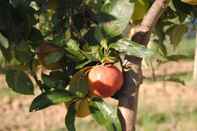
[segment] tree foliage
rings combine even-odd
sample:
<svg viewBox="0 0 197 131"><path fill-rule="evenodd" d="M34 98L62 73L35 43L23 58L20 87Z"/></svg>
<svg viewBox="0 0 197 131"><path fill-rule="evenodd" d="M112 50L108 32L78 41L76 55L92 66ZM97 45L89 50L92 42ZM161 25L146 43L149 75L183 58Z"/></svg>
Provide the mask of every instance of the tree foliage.
<svg viewBox="0 0 197 131"><path fill-rule="evenodd" d="M120 55L132 55L138 57L149 59L170 60L176 60L175 56L169 56L165 43L173 44L174 49L180 43L181 39L188 29L187 25L192 23L197 16L197 9L195 5L190 5L177 0L172 0L153 31L149 48L132 41L127 36L126 31L129 25L134 26L140 24L141 21L153 2L152 0L0 0L0 49L7 65L10 65L6 70L6 80L9 87L15 91L26 95L33 94L36 87L39 87L40 93L33 101L29 111L35 111L46 108L46 107L64 102L68 104L68 112L65 119L65 123L69 130L74 130L75 114L76 114L75 103L81 99L88 98L90 111L97 122L101 125L105 126L108 131L121 131L120 121L118 120L117 108L107 104L100 98L91 97L88 93L88 85L87 77L88 69L92 66L100 64L121 62ZM48 69L50 73L47 74L43 72L39 73L40 65L43 68Z"/></svg>

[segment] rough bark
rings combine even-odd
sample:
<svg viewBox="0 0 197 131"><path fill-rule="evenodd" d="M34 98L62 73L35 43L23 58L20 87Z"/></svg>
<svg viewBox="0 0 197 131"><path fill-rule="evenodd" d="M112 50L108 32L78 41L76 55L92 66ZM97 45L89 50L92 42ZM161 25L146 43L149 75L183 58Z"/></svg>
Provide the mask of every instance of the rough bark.
<svg viewBox="0 0 197 131"><path fill-rule="evenodd" d="M142 59L134 57L135 56L125 56L123 63L124 68L125 82L123 88L119 93L118 95L120 116L122 124L123 131L135 131L135 127L137 110L138 97L139 87L142 82L142 78L141 61ZM157 22L162 13L165 9L168 4L169 0L155 0L152 6L149 10L147 14L142 21L142 22L136 29L132 35L131 38L133 41L137 42L146 46L149 41L150 34L153 28Z"/></svg>

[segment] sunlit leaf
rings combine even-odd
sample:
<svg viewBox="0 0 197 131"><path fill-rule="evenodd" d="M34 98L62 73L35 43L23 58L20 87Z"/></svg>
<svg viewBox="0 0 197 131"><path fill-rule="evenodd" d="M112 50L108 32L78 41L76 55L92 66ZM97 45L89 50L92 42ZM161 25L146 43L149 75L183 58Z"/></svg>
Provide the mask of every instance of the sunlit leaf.
<svg viewBox="0 0 197 131"><path fill-rule="evenodd" d="M112 107L112 106L107 104L103 101L100 99L93 99L90 103L90 110L94 118L98 123L99 124L103 126L108 130L106 131L122 131L121 125L120 122L118 115L117 107Z"/></svg>
<svg viewBox="0 0 197 131"><path fill-rule="evenodd" d="M107 18L111 17L111 20L108 21L101 24L102 27L107 36L112 37L114 37L120 35L126 28L128 24L133 13L134 7L134 3L131 3L127 0L118 0L114 1L104 4L102 8L101 7L101 12L108 14ZM102 20L104 17L102 14L99 18Z"/></svg>
<svg viewBox="0 0 197 131"><path fill-rule="evenodd" d="M112 48L121 53L134 56L143 58L144 57L152 56L155 53L149 49L145 47L144 46L132 41L126 39L122 39L117 42L110 45L110 48Z"/></svg>
<svg viewBox="0 0 197 131"><path fill-rule="evenodd" d="M75 61L80 61L85 59L84 55L82 54L78 44L75 40L70 39L67 43L67 47L66 45L65 50L69 53L66 54L67 56L72 58L74 62Z"/></svg>
<svg viewBox="0 0 197 131"><path fill-rule="evenodd" d="M1 46L7 49L9 47L9 43L6 37L4 37L0 32L0 42Z"/></svg>

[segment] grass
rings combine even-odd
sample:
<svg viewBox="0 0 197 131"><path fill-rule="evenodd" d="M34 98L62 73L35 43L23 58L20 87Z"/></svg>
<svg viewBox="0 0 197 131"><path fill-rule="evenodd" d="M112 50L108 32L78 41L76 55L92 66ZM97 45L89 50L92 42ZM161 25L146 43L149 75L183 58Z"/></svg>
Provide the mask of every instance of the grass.
<svg viewBox="0 0 197 131"><path fill-rule="evenodd" d="M165 75L164 73L164 75L160 75L156 76L156 80L152 80L154 79L151 77L147 77L146 76L145 81L149 82L162 81L170 81L179 83L184 85L190 81L192 80L192 72L181 72L183 73L178 73Z"/></svg>
<svg viewBox="0 0 197 131"><path fill-rule="evenodd" d="M145 131L155 131L157 129L157 125L162 125L160 124L166 123L170 121L170 116L168 114L164 113L147 112L146 112L141 112L139 113L140 115L137 122L138 126L139 127L145 129L147 130Z"/></svg>
<svg viewBox="0 0 197 131"><path fill-rule="evenodd" d="M159 131L168 131L172 126L173 128L173 123L176 127L177 128L182 128L182 127L182 126L186 126L190 124L190 128L192 128L197 129L197 124L196 126L197 118L197 109L194 109L191 111L190 112L188 108L181 107L177 110L173 112L159 112L156 110L151 110L147 111L146 109L147 107L142 108L144 109L140 108L139 115L137 122L138 131ZM178 124L180 123L184 123L184 125ZM186 128L187 127L183 127L184 128ZM186 131L185 129L184 131ZM158 130L159 129L161 130Z"/></svg>

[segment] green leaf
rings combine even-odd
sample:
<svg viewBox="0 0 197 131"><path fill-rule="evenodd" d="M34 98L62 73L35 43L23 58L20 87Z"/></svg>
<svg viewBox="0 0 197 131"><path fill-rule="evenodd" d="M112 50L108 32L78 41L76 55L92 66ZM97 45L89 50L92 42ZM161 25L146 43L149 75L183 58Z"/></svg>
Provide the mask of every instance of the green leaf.
<svg viewBox="0 0 197 131"><path fill-rule="evenodd" d="M90 35L94 35L91 37L95 38L96 42L101 43L101 40L105 39L105 37L103 33L101 28L100 27L96 27L98 28L95 28L94 32ZM94 43L94 42L93 41L93 43Z"/></svg>
<svg viewBox="0 0 197 131"><path fill-rule="evenodd" d="M77 51L81 50L80 49L79 46L75 40L70 39L67 43L67 47L72 50Z"/></svg>
<svg viewBox="0 0 197 131"><path fill-rule="evenodd" d="M76 66L75 69L80 69L84 67L92 62L91 60L87 60L87 61L81 63Z"/></svg>
<svg viewBox="0 0 197 131"><path fill-rule="evenodd" d="M79 61L86 59L85 58L83 54L81 53L78 43L74 40L70 39L67 43L67 47L65 47L65 49L70 55L69 56L73 58L74 61L78 60Z"/></svg>
<svg viewBox="0 0 197 131"><path fill-rule="evenodd" d="M178 25L174 25L167 31L169 32L167 32L170 38L171 44L175 47L180 43L182 39L184 34L186 33L188 28L187 27L185 24L180 24Z"/></svg>
<svg viewBox="0 0 197 131"><path fill-rule="evenodd" d="M6 49L4 48L0 45L0 49L3 56L7 62L10 62L11 61L13 57L11 48Z"/></svg>
<svg viewBox="0 0 197 131"><path fill-rule="evenodd" d="M117 107L113 107L110 105L106 104L103 100L99 99L93 99L90 103L90 110L94 118L100 125L104 126L107 130L108 131L122 131L121 125L118 115Z"/></svg>
<svg viewBox="0 0 197 131"><path fill-rule="evenodd" d="M111 20L101 24L101 26L106 35L110 37L114 37L120 35L126 28L129 23L131 17L133 13L134 7L134 3L131 3L127 0L115 0L107 3L106 1L105 3L101 9L101 13L110 15L107 18L112 17ZM102 15L98 18L100 18L102 22L102 19L105 17Z"/></svg>
<svg viewBox="0 0 197 131"><path fill-rule="evenodd" d="M113 43L110 45L110 48L114 49L119 52L125 54L134 56L143 58L144 57L149 57L153 55L154 53L154 52L140 44L137 43L126 39L122 39L118 41L119 42Z"/></svg>
<svg viewBox="0 0 197 131"><path fill-rule="evenodd" d="M33 27L29 36L29 39L32 43L31 44L34 48L40 45L38 44L40 43L43 41L43 37L41 33L38 29L34 28Z"/></svg>
<svg viewBox="0 0 197 131"><path fill-rule="evenodd" d="M0 34L0 42L1 46L5 48L6 50L9 46L9 43L6 37L3 36L1 32Z"/></svg>
<svg viewBox="0 0 197 131"><path fill-rule="evenodd" d="M66 45L66 41L67 41L64 35L60 35L56 36L53 38L54 39L49 42L54 43L54 45L57 45L58 47L62 47ZM67 33L67 32L66 31L66 33ZM69 32L68 31L68 33L69 33Z"/></svg>
<svg viewBox="0 0 197 131"><path fill-rule="evenodd" d="M179 16L180 17L182 17L186 15L186 14L190 14L192 10L192 6L188 4L184 3L180 0L172 0L172 3L175 8L177 13Z"/></svg>
<svg viewBox="0 0 197 131"><path fill-rule="evenodd" d="M65 119L65 124L68 130L69 131L76 131L75 126L75 113L76 115L75 105L73 104L71 104L68 109Z"/></svg>
<svg viewBox="0 0 197 131"><path fill-rule="evenodd" d="M84 54L85 57L91 61L98 61L100 56L99 55L100 46L94 46L86 45L88 46L84 45L87 46L83 48L85 49L80 51Z"/></svg>
<svg viewBox="0 0 197 131"><path fill-rule="evenodd" d="M68 89L69 91L70 92L78 96L79 97L85 97L88 93L88 85L89 87L88 83L88 79L87 76L86 69L82 69L84 70L81 70L74 74L70 82L70 85Z"/></svg>
<svg viewBox="0 0 197 131"><path fill-rule="evenodd" d="M6 71L6 81L9 87L16 92L27 95L30 95L34 93L33 85L31 80L30 79L27 74L20 70L10 69Z"/></svg>
<svg viewBox="0 0 197 131"><path fill-rule="evenodd" d="M67 85L69 80L69 76L64 72L57 71L53 71L52 73L51 71L49 75L43 74L42 75L43 84L46 86L46 89L51 89L49 90L55 89L60 90L64 90L66 86Z"/></svg>
<svg viewBox="0 0 197 131"><path fill-rule="evenodd" d="M165 45L164 47L163 43L159 43L159 42L155 40L156 41L151 40L153 41L150 41L147 47L149 49L153 52L155 52L153 53L155 54L150 57L146 57L144 58L148 60L146 61L150 61L151 58L152 60L155 59L162 60L166 60L166 54Z"/></svg>
<svg viewBox="0 0 197 131"><path fill-rule="evenodd" d="M62 59L63 55L64 57L64 52L62 51L58 51L60 52L52 52L47 55L44 59L44 60L46 64L47 65L55 63Z"/></svg>
<svg viewBox="0 0 197 131"><path fill-rule="evenodd" d="M108 49L108 41L106 39L102 39L100 43L101 47L102 48L106 50Z"/></svg>
<svg viewBox="0 0 197 131"><path fill-rule="evenodd" d="M33 52L31 52L31 49L28 44L30 44L28 42L24 41L23 41L18 45L17 46L15 50L15 56L17 60L18 60L23 64L31 64L32 61L34 56Z"/></svg>
<svg viewBox="0 0 197 131"><path fill-rule="evenodd" d="M47 92L40 95L35 98L32 103L30 107L30 112L35 111L37 111L43 109L52 105L58 104L64 102L68 102L74 99L76 97L72 95L69 92L65 91L53 91L51 92Z"/></svg>

